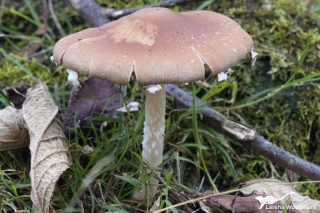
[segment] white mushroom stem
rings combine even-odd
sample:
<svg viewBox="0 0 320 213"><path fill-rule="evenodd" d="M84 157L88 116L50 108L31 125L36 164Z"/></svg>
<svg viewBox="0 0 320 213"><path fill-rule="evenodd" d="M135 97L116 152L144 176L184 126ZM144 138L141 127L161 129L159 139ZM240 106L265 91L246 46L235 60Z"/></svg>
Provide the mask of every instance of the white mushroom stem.
<svg viewBox="0 0 320 213"><path fill-rule="evenodd" d="M142 156L145 162L147 162L151 167L155 168L162 163L163 155L164 138L165 124L165 112L166 98L165 85L161 85L162 89L155 91L155 93L152 93L147 90L145 92L146 99L145 102L145 109L144 138L142 142L143 151L142 152ZM145 197L147 189L147 197L152 198L156 192L158 181L157 179L152 177L148 183L147 188L143 187L141 191L138 191L133 194L133 198L141 200Z"/></svg>
<svg viewBox="0 0 320 213"><path fill-rule="evenodd" d="M161 164L162 160L164 140L165 120L165 111L166 97L165 86L161 85L162 89L155 92L154 94L149 92L147 89L145 92L146 99L145 102L145 109L144 138L142 142L143 149L142 154L143 158L150 166L155 167Z"/></svg>

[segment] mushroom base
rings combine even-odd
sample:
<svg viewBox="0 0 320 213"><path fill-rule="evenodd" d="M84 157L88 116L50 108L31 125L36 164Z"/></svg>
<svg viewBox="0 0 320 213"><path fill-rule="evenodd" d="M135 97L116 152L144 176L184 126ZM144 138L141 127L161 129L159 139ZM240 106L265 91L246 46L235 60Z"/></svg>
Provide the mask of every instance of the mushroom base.
<svg viewBox="0 0 320 213"><path fill-rule="evenodd" d="M145 93L146 98L145 103L145 107L144 138L142 142L143 151L142 152L142 156L145 162L147 162L151 167L155 168L162 163L163 153L164 140L165 122L165 116L166 96L165 85L161 85L162 89L157 91L153 94L146 90ZM143 187L142 191L138 193L138 191L133 194L134 199L142 200L145 196L147 190L147 195L151 198L155 194L158 182L158 180L152 177L149 181L148 184L149 187Z"/></svg>
<svg viewBox="0 0 320 213"><path fill-rule="evenodd" d="M147 184L143 186L142 186L141 190L138 191L138 190L133 193L132 197L133 199L141 201L142 200L146 197L149 201L150 202L151 202L153 198L156 193L157 188L159 181L159 180L154 177L151 177L147 182ZM158 175L160 175L160 172L157 172ZM141 175L140 177L140 181L142 179ZM147 172L150 172L150 170L147 170Z"/></svg>

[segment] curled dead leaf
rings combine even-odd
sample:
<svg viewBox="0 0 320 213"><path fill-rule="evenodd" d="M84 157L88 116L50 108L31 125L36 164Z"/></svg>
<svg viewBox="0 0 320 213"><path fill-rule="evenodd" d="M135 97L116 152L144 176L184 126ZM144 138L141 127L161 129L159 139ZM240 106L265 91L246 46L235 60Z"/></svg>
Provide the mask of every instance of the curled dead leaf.
<svg viewBox="0 0 320 213"><path fill-rule="evenodd" d="M51 201L56 183L60 176L70 165L71 161L67 145L67 140L64 135L62 125L58 118L58 108L55 104L49 92L47 87L43 81L38 81L28 90L22 110L23 117L30 135L31 167L30 175L32 188L31 198L34 204L40 211L45 213L49 212L50 201Z"/></svg>
<svg viewBox="0 0 320 213"><path fill-rule="evenodd" d="M199 203L201 210L202 210L207 213L212 213L212 209L204 204L202 201L199 201Z"/></svg>
<svg viewBox="0 0 320 213"><path fill-rule="evenodd" d="M287 198L287 205L296 209L300 211L297 212L306 213L318 213L320 209L320 201L311 199L310 197L300 195L292 186L285 182L275 179L257 179L246 182L246 187L241 189L241 192L245 195L252 195L250 194L260 195L259 201L261 205L263 204L268 205L267 200L268 199L283 201ZM300 209L305 207L308 209ZM307 208L310 207L310 209Z"/></svg>
<svg viewBox="0 0 320 213"><path fill-rule="evenodd" d="M242 197L238 196L236 197L233 195L221 195L217 196L214 196L207 198L202 201L206 208L208 213L208 208L210 208L212 212L219 213L231 212L242 213L278 213L281 211L275 207L282 206L284 205L279 201L276 202L269 206L269 208L268 209L265 205L263 208L259 209L260 205L259 201L256 199L257 195L253 195L248 197ZM298 213L300 212L292 209L289 209L288 208L287 213ZM201 202L200 204L200 205L202 209Z"/></svg>
<svg viewBox="0 0 320 213"><path fill-rule="evenodd" d="M11 150L29 146L29 135L28 131L24 126L21 110L18 110L10 106L9 106L4 109L0 111L0 151Z"/></svg>
<svg viewBox="0 0 320 213"><path fill-rule="evenodd" d="M158 210L159 207L161 203L160 204L162 196L166 194L162 193L156 200L153 204L154 205L150 208L150 212L156 212L154 211Z"/></svg>

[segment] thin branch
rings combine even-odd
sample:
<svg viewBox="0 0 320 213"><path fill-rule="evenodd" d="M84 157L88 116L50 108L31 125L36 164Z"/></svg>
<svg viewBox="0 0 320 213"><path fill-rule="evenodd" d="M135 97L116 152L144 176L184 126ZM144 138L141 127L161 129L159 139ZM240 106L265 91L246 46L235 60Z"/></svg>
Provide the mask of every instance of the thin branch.
<svg viewBox="0 0 320 213"><path fill-rule="evenodd" d="M92 0L69 0L69 1L76 11L78 11L81 17L83 17L91 26L95 27L99 27L109 22L110 22L109 18L104 14L108 12L108 8L105 8L101 7L96 3ZM113 10L111 9L111 11L115 11Z"/></svg>
<svg viewBox="0 0 320 213"><path fill-rule="evenodd" d="M12 38L13 39L30 40L39 40L39 38L35 37L26 36L22 35L15 35L5 34L1 33L0 35L0 39L2 37Z"/></svg>
<svg viewBox="0 0 320 213"><path fill-rule="evenodd" d="M32 57L36 57L40 55L42 55L53 50L53 47L51 46L47 47L49 48L43 49L42 50L37 52L32 55Z"/></svg>
<svg viewBox="0 0 320 213"><path fill-rule="evenodd" d="M158 7L171 7L181 3L183 3L191 0L165 0L165 1L155 4L148 5L135 7L119 10L115 10L111 8L108 8L102 7L97 4L92 0L69 0L70 3L89 24L94 27L99 27L111 21L109 19L114 20L133 13L143 8ZM193 0L192 1L202 1L200 0Z"/></svg>
<svg viewBox="0 0 320 213"><path fill-rule="evenodd" d="M53 6L52 4L52 0L49 0L48 4L49 10L53 19L54 22L61 36L64 37L67 35L64 30L61 26L59 21L54 12Z"/></svg>
<svg viewBox="0 0 320 213"><path fill-rule="evenodd" d="M105 11L105 15L114 20L133 13L139 10L144 8L159 7L171 7L176 5L188 1L186 0L165 0L165 1L155 4L148 5L135 7L124 9L116 11L109 10Z"/></svg>

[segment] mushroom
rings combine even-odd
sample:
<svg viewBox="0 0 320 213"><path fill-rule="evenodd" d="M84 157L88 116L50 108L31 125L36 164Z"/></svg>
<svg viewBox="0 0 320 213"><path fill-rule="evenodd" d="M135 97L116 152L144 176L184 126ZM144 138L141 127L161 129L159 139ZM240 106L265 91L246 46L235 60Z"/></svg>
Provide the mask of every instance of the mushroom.
<svg viewBox="0 0 320 213"><path fill-rule="evenodd" d="M165 123L165 103L166 99L165 84L172 83L184 83L204 79L205 68L210 69L214 75L225 72L248 54L252 54L253 42L250 36L233 20L221 14L209 11L195 11L178 13L166 8L146 8L98 28L91 28L68 36L58 41L54 48L54 62L82 75L108 80L118 85L125 85L129 82L132 75L134 75L138 84L146 88L144 138L142 144L143 148L142 157L154 169L162 163ZM135 198L142 199L146 189L151 197L155 193L158 181L153 177L149 182L150 188L143 188L142 192L133 193Z"/></svg>

